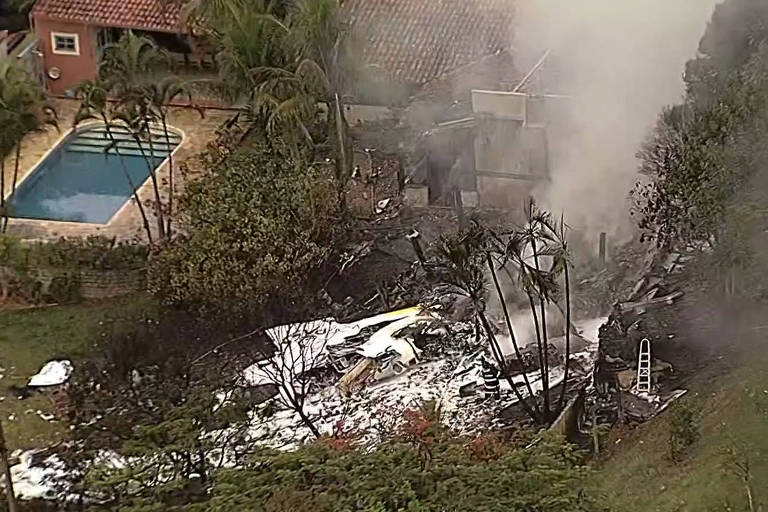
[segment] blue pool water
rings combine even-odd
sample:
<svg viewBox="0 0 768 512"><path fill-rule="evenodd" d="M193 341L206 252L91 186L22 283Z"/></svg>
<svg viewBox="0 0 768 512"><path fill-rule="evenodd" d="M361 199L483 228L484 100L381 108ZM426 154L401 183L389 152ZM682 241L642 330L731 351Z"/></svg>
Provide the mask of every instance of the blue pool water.
<svg viewBox="0 0 768 512"><path fill-rule="evenodd" d="M128 133L113 128L112 135L118 141L116 146L112 144L103 127L95 127L71 135L45 158L30 175L19 184L16 191L8 200L8 214L13 217L106 224L134 193L130 183L139 188L150 175L148 161L155 167L159 166L180 141L180 136L173 133L170 146L166 143L164 134L160 133L153 136L154 152L150 159L148 144L145 140L141 148ZM142 156L142 148L147 158Z"/></svg>

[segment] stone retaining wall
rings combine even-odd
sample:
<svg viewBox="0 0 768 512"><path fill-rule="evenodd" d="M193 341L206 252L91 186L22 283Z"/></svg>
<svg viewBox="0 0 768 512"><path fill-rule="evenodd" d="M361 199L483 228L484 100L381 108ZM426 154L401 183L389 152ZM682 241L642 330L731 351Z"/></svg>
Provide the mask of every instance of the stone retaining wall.
<svg viewBox="0 0 768 512"><path fill-rule="evenodd" d="M136 269L138 270L115 271L101 271L89 270L80 272L80 294L83 299L97 299L117 297L138 292L146 289L146 273L144 269Z"/></svg>
<svg viewBox="0 0 768 512"><path fill-rule="evenodd" d="M127 295L145 290L147 285L146 272L144 268L125 270L86 270L76 271L64 269L31 269L25 272L26 276L39 283L38 288L40 296L48 295L52 283L55 278L75 274L79 276L79 286L77 295L81 298L90 300L112 298ZM7 267L0 267L0 279L4 281L15 280L13 276L19 276L18 272Z"/></svg>

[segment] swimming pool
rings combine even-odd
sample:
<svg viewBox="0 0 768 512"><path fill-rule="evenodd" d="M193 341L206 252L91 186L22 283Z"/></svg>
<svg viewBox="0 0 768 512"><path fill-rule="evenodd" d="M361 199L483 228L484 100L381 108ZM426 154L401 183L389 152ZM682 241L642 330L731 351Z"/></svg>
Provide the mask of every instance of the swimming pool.
<svg viewBox="0 0 768 512"><path fill-rule="evenodd" d="M170 144L166 140L163 130L152 130L152 143L153 151L151 155L148 141L137 143L129 132L122 128L110 128L116 143L113 145L105 127L101 125L92 125L75 131L58 144L18 186L15 192L6 200L9 217L90 223L106 224L133 194L133 187L140 187L150 175L150 165L156 169L181 142L181 135L175 131L169 134Z"/></svg>

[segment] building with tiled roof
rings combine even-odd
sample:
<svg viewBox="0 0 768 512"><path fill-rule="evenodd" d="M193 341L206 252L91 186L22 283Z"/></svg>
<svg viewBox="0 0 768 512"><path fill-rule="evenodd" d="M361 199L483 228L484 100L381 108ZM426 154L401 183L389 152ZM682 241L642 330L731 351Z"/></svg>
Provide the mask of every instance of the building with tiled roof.
<svg viewBox="0 0 768 512"><path fill-rule="evenodd" d="M342 5L343 16L351 28L367 69L376 75L374 81L381 82L381 78L400 87L407 87L408 93L483 58L509 50L511 40L512 0L345 0ZM55 93L67 91L84 79L94 76L105 33L112 29L126 29L169 34L183 32L180 2L169 0L37 0L32 12L32 19L39 38L50 90Z"/></svg>
<svg viewBox="0 0 768 512"><path fill-rule="evenodd" d="M115 37L115 31L129 29L164 34L175 34L183 32L180 3L164 0L38 0L32 10L31 15L40 50L42 54L48 89L55 94L62 94L78 85L81 81L91 78L96 74L102 46Z"/></svg>
<svg viewBox="0 0 768 512"><path fill-rule="evenodd" d="M497 54L510 49L512 38L513 0L345 0L341 7L357 41L362 42L362 53L367 67L378 70L394 81L417 86L421 86L474 62L486 56Z"/></svg>
<svg viewBox="0 0 768 512"><path fill-rule="evenodd" d="M32 16L95 26L152 31L169 32L173 33L181 31L180 3L160 0L38 0L32 11Z"/></svg>

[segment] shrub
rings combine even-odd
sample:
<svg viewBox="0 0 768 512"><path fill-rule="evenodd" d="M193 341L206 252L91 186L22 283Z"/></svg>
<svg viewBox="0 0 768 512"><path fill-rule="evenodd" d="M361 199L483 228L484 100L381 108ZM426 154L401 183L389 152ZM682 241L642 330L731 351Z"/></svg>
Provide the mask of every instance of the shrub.
<svg viewBox="0 0 768 512"><path fill-rule="evenodd" d="M467 512L492 510L559 511L600 511L597 494L587 483L588 471L579 465L572 448L556 439L546 439L529 448L495 442L493 451L480 456L469 447L477 443L445 435L433 444L430 464L424 467L418 448L408 443L392 442L368 452L357 450L338 451L321 442L292 453L275 453L255 457L249 467L222 471L217 477L210 502L203 509L209 511L276 512L281 510L346 511L456 511ZM286 502L303 504L298 509L285 509Z"/></svg>
<svg viewBox="0 0 768 512"><path fill-rule="evenodd" d="M331 174L325 168L312 166L301 153L287 148L278 142L263 143L232 153L214 150L203 158L205 172L198 180L190 184L179 201L181 228L187 233L154 257L150 269L150 288L167 304L220 315L222 311L243 312L258 310L260 306L285 296L309 295L304 292L334 251L343 229L337 193Z"/></svg>
<svg viewBox="0 0 768 512"><path fill-rule="evenodd" d="M697 443L700 438L700 418L701 414L699 408L687 401L679 404L674 408L670 424L671 428L669 438L669 455L671 460L676 463L682 462L692 446Z"/></svg>

